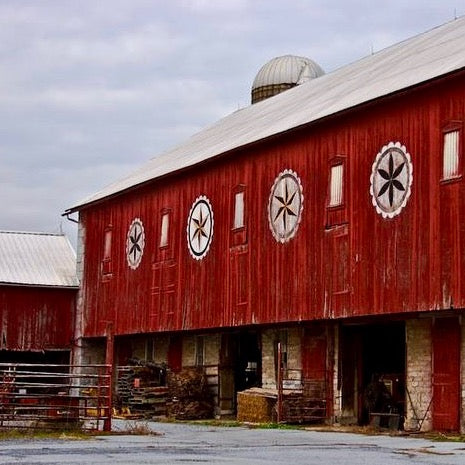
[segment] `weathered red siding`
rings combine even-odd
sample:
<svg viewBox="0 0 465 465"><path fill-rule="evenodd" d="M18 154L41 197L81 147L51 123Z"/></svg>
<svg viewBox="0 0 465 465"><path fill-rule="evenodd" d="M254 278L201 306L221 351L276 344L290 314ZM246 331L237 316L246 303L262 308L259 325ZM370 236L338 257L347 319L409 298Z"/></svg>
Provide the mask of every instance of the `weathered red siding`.
<svg viewBox="0 0 465 465"><path fill-rule="evenodd" d="M465 306L464 254L465 226L464 184L461 177L449 183L441 183L443 127L452 121L463 120L465 113L465 80L462 74L415 90L386 98L330 119L237 151L210 163L152 183L82 210L80 214L85 233L85 269L83 285L85 308L84 336L103 335L107 321L113 321L116 334L206 328L419 311ZM401 214L391 219L382 218L372 205L369 190L372 165L379 150L390 141L404 144L411 156L413 167L412 195ZM270 233L267 217L267 205L271 187L277 175L286 168L295 171L301 179L304 197L302 220L295 237L285 244L278 243ZM192 260L186 242L187 217L193 201L200 195L208 196L214 211L214 232L210 249L203 261ZM342 208L329 212L327 208L330 161L340 154L346 160L345 201ZM146 245L140 266L134 271L126 263L126 237L129 226L136 216L144 222ZM233 196L240 185L245 191L246 226L241 230L233 233ZM161 214L168 209L171 213L170 242L167 248L159 248ZM104 238L107 229L112 231L110 262L104 262Z"/></svg>
<svg viewBox="0 0 465 465"><path fill-rule="evenodd" d="M0 286L0 346L1 350L26 351L61 350L68 350L72 348L75 310L76 289L69 290L52 288L38 288L18 286Z"/></svg>

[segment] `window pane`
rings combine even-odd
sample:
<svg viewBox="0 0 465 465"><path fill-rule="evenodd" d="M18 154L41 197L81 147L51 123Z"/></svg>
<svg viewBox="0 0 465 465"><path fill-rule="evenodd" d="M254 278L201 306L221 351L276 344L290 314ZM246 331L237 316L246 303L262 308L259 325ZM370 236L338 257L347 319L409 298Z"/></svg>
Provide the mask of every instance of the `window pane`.
<svg viewBox="0 0 465 465"><path fill-rule="evenodd" d="M234 229L243 227L244 225L244 192L239 192L235 194L235 206L234 225Z"/></svg>
<svg viewBox="0 0 465 465"><path fill-rule="evenodd" d="M160 242L160 247L163 247L168 245L168 241L169 223L169 213L165 213L167 214L163 214L162 219L161 229Z"/></svg>
<svg viewBox="0 0 465 465"><path fill-rule="evenodd" d="M449 178L458 175L459 137L459 131L452 131L445 134L444 135L443 167L443 178Z"/></svg>
<svg viewBox="0 0 465 465"><path fill-rule="evenodd" d="M331 167L330 192L330 199L329 206L334 206L341 205L343 200L343 166L344 165L341 164Z"/></svg>
<svg viewBox="0 0 465 465"><path fill-rule="evenodd" d="M104 259L109 260L111 257L111 248L112 232L111 230L107 230L106 232L105 230L104 245Z"/></svg>

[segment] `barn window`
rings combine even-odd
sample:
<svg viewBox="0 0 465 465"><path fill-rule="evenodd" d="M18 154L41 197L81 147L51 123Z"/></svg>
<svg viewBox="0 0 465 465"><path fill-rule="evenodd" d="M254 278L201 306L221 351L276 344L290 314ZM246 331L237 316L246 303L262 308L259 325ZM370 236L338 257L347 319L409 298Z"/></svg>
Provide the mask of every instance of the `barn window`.
<svg viewBox="0 0 465 465"><path fill-rule="evenodd" d="M102 272L103 276L109 277L111 274L111 260L112 238L112 226L110 225L105 229L104 238L104 250L102 264Z"/></svg>
<svg viewBox="0 0 465 465"><path fill-rule="evenodd" d="M168 246L169 231L170 219L170 213L165 211L162 215L161 222L160 243L160 247L164 247Z"/></svg>
<svg viewBox="0 0 465 465"><path fill-rule="evenodd" d="M326 228L328 229L347 223L347 212L345 207L346 199L346 189L347 182L346 177L347 167L346 163L347 161L345 155L337 155L330 159L328 168L329 175L328 179L327 202L327 219Z"/></svg>
<svg viewBox="0 0 465 465"><path fill-rule="evenodd" d="M244 191L240 191L235 193L235 197L234 218L234 229L236 229L244 227Z"/></svg>
<svg viewBox="0 0 465 465"><path fill-rule="evenodd" d="M460 173L459 172L459 163L460 141L460 131L457 129L445 132L444 131L443 146L443 179L445 180L457 177Z"/></svg>
<svg viewBox="0 0 465 465"><path fill-rule="evenodd" d="M230 206L232 214L231 221L230 246L235 247L244 245L247 241L246 212L246 192L244 184L239 184L233 189Z"/></svg>
<svg viewBox="0 0 465 465"><path fill-rule="evenodd" d="M331 166L330 175L330 182L329 205L331 207L338 206L343 203L343 174L344 172L342 163Z"/></svg>

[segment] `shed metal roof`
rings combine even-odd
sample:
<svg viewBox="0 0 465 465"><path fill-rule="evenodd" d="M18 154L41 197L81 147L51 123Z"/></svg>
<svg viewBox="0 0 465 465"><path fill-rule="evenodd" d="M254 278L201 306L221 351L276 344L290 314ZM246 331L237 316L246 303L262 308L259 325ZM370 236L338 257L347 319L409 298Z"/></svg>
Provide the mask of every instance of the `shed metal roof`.
<svg viewBox="0 0 465 465"><path fill-rule="evenodd" d="M196 134L180 145L152 159L126 177L110 185L67 210L68 213L151 180L195 165L230 151L324 118L373 100L465 68L465 16L392 46L339 69L270 98L235 112Z"/></svg>
<svg viewBox="0 0 465 465"><path fill-rule="evenodd" d="M20 232L0 231L0 285L18 285L60 287L78 287L79 283L76 272L76 255L68 239L63 234L55 234Z"/></svg>

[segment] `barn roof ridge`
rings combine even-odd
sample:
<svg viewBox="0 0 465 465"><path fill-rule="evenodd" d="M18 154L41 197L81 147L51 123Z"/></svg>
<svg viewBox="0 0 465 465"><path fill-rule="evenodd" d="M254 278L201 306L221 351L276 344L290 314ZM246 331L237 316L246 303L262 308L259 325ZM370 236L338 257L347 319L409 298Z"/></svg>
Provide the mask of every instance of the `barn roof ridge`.
<svg viewBox="0 0 465 465"><path fill-rule="evenodd" d="M43 232L37 231L33 231L13 230L0 230L0 234L9 234L26 235L47 236L62 236L66 237L67 236L63 233Z"/></svg>
<svg viewBox="0 0 465 465"><path fill-rule="evenodd" d="M64 214L68 214L105 198L113 196L161 177L178 172L232 151L340 113L355 107L438 78L465 68L465 56L463 42L465 35L465 15L411 37L341 67L316 79L309 81L275 96L231 113L172 148L155 156L125 177L111 184L68 209Z"/></svg>

